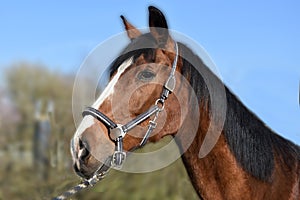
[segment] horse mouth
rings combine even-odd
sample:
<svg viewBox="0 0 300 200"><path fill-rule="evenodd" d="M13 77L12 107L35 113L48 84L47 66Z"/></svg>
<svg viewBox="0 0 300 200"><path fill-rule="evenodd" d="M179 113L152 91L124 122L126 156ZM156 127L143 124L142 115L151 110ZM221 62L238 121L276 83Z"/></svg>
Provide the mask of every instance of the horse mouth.
<svg viewBox="0 0 300 200"><path fill-rule="evenodd" d="M95 164L91 166L87 167L85 164L81 163L74 163L73 167L76 174L81 177L87 180L95 176L95 175L97 176L102 174L106 174L109 170L111 167L111 162L112 158L110 157L108 157L104 163L103 163L99 161L97 165Z"/></svg>
<svg viewBox="0 0 300 200"><path fill-rule="evenodd" d="M88 179L91 175L92 174L88 173L88 171L83 169L82 167L78 167L78 166L75 162L73 165L73 168L76 174L81 177L83 178L87 178Z"/></svg>

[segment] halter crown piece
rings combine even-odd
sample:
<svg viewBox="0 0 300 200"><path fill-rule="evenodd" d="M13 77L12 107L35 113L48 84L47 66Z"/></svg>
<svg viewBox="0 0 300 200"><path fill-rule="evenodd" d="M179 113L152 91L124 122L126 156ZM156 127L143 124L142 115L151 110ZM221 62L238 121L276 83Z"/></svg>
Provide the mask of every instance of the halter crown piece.
<svg viewBox="0 0 300 200"><path fill-rule="evenodd" d="M164 85L160 98L158 98L153 106L146 111L124 125L117 124L104 114L98 110L92 107L88 107L82 112L83 117L87 115L91 115L105 125L108 130L109 136L111 140L115 143L115 150L112 156L111 163L111 167L116 168L121 168L124 161L126 157L126 153L123 150L123 139L128 132L138 125L143 122L150 117L154 115L153 120L150 120L147 130L142 140L139 145L130 150L131 151L135 150L144 146L148 139L151 134L156 127L157 123L156 122L158 115L164 108L164 104L168 97L168 95L174 91L176 83L175 74L177 64L178 56L178 46L175 41L175 48L176 54L173 62L171 71L167 80Z"/></svg>

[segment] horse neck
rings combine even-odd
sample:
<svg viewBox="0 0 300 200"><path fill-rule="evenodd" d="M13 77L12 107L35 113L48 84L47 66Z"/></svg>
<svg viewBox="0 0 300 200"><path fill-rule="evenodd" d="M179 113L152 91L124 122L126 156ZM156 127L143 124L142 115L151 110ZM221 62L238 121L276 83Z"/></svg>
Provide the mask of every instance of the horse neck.
<svg viewBox="0 0 300 200"><path fill-rule="evenodd" d="M273 191L268 190L267 186L272 181L287 186L286 191L288 191L296 177L299 177L300 155L300 147L276 134L263 123L258 117L245 107L239 99L207 68L204 63L185 46L180 45L181 53L182 57L189 57L191 61L197 65L197 71L193 65L184 60L181 70L182 74L190 83L196 93L197 99L193 102L189 105L195 105L195 101L199 106L199 113L195 113L193 106L190 106L190 115L186 118L183 126L186 128L177 139L177 143L183 154L182 159L193 184L200 197L202 196L206 199L247 199L246 194L251 195L244 189L251 186L252 194L253 195L267 191L271 194L278 192L278 188ZM212 117L212 98L218 98L221 91L225 92L224 100L225 104L217 104L221 110L225 107L225 122L220 124L220 116ZM215 145L206 156L202 156L201 149L208 133L209 127L212 127L212 134L217 135ZM200 116L197 122L198 129L195 133L191 133L190 128L195 118L193 114L199 114ZM280 173L287 171L294 172L281 178ZM192 143L188 144L186 138L194 137ZM218 129L219 125L222 125L222 130ZM274 173L278 173L275 181ZM189 145L186 150L182 147L186 147ZM256 199L250 196L249 199Z"/></svg>
<svg viewBox="0 0 300 200"><path fill-rule="evenodd" d="M267 185L274 181L274 172L278 176L275 181L284 186L278 194L285 193L297 182L300 170L300 147L276 134L263 123L258 117L245 107L239 99L227 89L217 77L206 68L204 64L199 62L204 72L197 76L190 66L183 66L183 75L191 80L191 84L196 94L199 107L199 115L198 128L190 145L186 142L185 137L178 136L177 143L180 149L183 153L182 158L184 164L192 182L200 198L209 199L241 199L256 199L251 195L262 194L266 191L271 191L269 195L273 198L273 193ZM221 130L215 127L220 127L219 116L213 119L212 114L211 90L208 89L206 80L210 80L210 85L217 86L213 90L216 95L222 87L225 91L225 101L226 105L225 120ZM208 154L203 157L201 153L201 148L205 143L206 136L210 127L215 130L216 142L214 146ZM185 119L186 127L195 119L193 115L189 118ZM193 106L189 106L189 114L194 112ZM293 172L288 175L281 176L282 173L288 171ZM189 133L190 129L188 128L182 135ZM189 145L186 150L182 147ZM206 79L202 78L205 73ZM250 191L257 191L253 193Z"/></svg>
<svg viewBox="0 0 300 200"><path fill-rule="evenodd" d="M227 105L226 120L223 128L214 147L205 157L201 157L201 148L204 144L208 128L211 125L209 107L209 102L199 102L200 110L199 127L192 142L182 155L182 159L189 176L194 187L200 198L207 199L259 199L267 193L268 199L272 199L283 194L287 196L295 196L299 195L300 165L300 148L296 145L288 141L274 133L268 128L235 97L230 91L226 89L226 97ZM179 137L177 143L182 151L182 146L187 145L184 137ZM188 123L194 117L186 120ZM294 188L292 194L290 188ZM275 186L281 186L277 189ZM189 134L188 132L183 134Z"/></svg>
<svg viewBox="0 0 300 200"><path fill-rule="evenodd" d="M221 195L218 197L216 188L220 183L216 183L216 174L221 180L225 177L222 173L218 174L223 168L231 168L230 171L234 171L236 166L227 165L227 163L235 163L235 159L230 152L225 141L223 131L218 139L216 144L206 157L201 157L201 147L205 138L206 134L209 124L209 112L205 112L204 105L207 103L203 103L200 106L200 111L199 128L195 135L193 135L194 139L188 148L184 152L182 155L182 160L193 185L200 198L208 198L212 194L217 195L212 197L212 199L221 199ZM183 150L183 147L187 145L184 137L190 137L186 135L178 138L177 143L181 150ZM186 132L183 134L192 134L187 132ZM191 119L186 120L190 121Z"/></svg>
<svg viewBox="0 0 300 200"><path fill-rule="evenodd" d="M189 115L185 120L182 127L186 127L186 130L181 130L181 135L177 136L177 143L183 154L182 159L193 184L199 196L203 195L204 188L215 188L216 185L209 187L212 183L212 177L215 177L216 171L220 171L222 165L224 160L230 160L234 163L234 158L230 153L229 148L223 148L226 144L224 138L224 134L220 132L220 137L216 138L217 143L209 154L202 159L201 156L200 150L211 123L211 114L210 110L211 106L211 91L215 94L219 94L218 90L224 89L222 82L207 68L201 60L190 52L187 52L185 47L183 47L185 55L192 59L192 62L197 63L199 68L195 69L191 63L183 61L183 66L181 70L182 75L188 79L197 97L197 99L188 104L193 105L198 104L199 109L199 113L195 113L194 107L190 105ZM194 126L196 122L198 129L195 133L191 133L190 128ZM194 138L191 144L188 143L187 139L192 137ZM211 88L208 88L207 83L210 83ZM218 124L218 118L215 122ZM195 119L199 119L199 121L195 121ZM199 115L199 118L194 116ZM186 149L185 149L188 145L190 146Z"/></svg>
<svg viewBox="0 0 300 200"><path fill-rule="evenodd" d="M210 126L216 126L219 124L210 120L212 119L210 110L211 104L209 100L209 95L204 93L209 91L203 85L202 89L199 89L206 98L199 98L199 113L200 115L198 125L198 129L191 144L183 153L182 158L184 164L192 183L200 198L209 199L221 199L226 196L222 195L228 190L227 183L236 183L231 185L237 189L243 185L239 180L244 180L249 175L243 171L231 150L226 138L226 130L222 130L218 133L211 133L218 135L213 139L216 139L216 143L208 154L204 156L201 153L201 146L205 146L204 142L208 132L208 129L216 130L218 129ZM187 135L178 138L177 142L181 150L183 150L183 146L187 145L185 139ZM188 124L194 119L192 114L190 118L185 120ZM190 113L193 113L192 107ZM183 134L191 134L186 132ZM226 121L224 126L226 126L227 121ZM227 109L231 110L233 109L229 108Z"/></svg>

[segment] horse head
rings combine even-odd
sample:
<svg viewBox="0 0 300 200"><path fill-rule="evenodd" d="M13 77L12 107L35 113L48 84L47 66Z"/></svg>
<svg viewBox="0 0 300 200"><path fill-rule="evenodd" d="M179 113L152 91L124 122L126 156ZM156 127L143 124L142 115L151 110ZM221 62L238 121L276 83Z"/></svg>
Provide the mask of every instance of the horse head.
<svg viewBox="0 0 300 200"><path fill-rule="evenodd" d="M107 86L93 105L84 112L84 117L75 134L71 142L71 150L74 162L74 168L77 174L85 178L90 178L105 165L109 166L115 162L122 163L123 155L117 155L115 154L133 150L145 144L148 140L154 142L159 140L166 135L172 135L176 134L187 114L188 94L188 87L186 83L179 73L182 63L179 52L177 43L170 36L166 20L161 11L151 6L149 8L149 24L150 32L143 34L131 24L121 15L127 34L131 42L117 59L110 65L110 80ZM180 93L181 98L180 100L176 97L175 93ZM151 128L151 135L148 133Z"/></svg>

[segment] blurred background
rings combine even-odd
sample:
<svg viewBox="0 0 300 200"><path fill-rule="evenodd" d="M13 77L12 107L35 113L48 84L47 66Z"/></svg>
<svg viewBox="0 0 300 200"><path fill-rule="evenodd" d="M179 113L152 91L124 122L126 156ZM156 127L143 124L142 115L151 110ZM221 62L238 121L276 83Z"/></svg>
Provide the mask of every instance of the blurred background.
<svg viewBox="0 0 300 200"><path fill-rule="evenodd" d="M300 64L298 60L300 53L300 2L295 0L287 1L253 1L249 2L235 1L228 2L218 1L118 1L114 0L104 3L97 1L76 2L72 1L54 2L30 1L3 1L0 6L0 129L0 199L48 199L64 191L79 182L79 178L73 173L71 157L69 150L69 142L76 128L74 124L72 110L72 93L75 76L85 57L100 43L110 37L123 31L123 26L119 17L122 13L133 24L139 27L146 27L148 22L148 5L155 5L165 13L170 28L185 34L192 38L204 47L215 63L226 85L255 113L276 132L300 145L299 99ZM74 199L197 199L180 159L167 168L147 174L128 174L114 171L102 182L94 188L78 194ZM149 144L147 148L158 148L153 144Z"/></svg>

